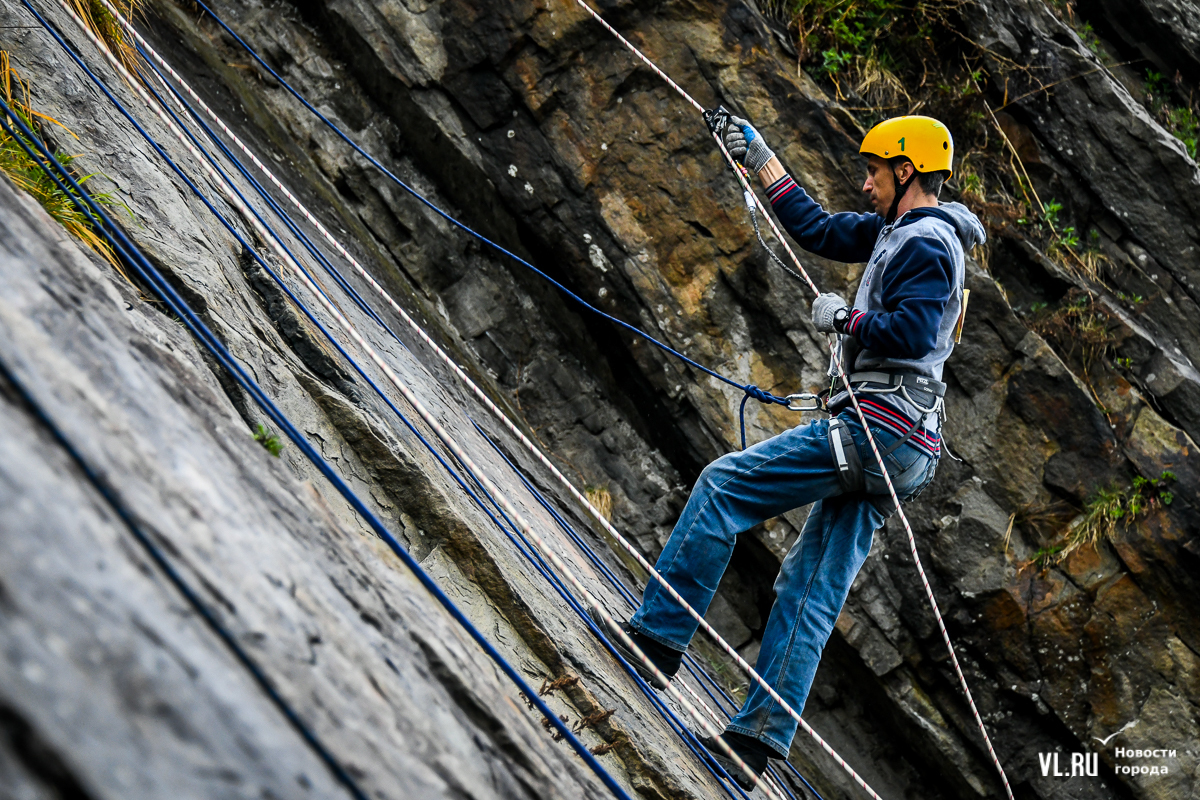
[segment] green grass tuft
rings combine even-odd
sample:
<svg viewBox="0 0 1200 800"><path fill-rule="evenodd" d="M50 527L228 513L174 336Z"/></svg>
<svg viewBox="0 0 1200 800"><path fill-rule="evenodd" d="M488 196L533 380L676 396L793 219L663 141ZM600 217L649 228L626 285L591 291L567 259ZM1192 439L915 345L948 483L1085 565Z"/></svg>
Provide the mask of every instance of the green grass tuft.
<svg viewBox="0 0 1200 800"><path fill-rule="evenodd" d="M260 444L273 456L279 458L283 448L283 442L264 425L259 423L253 436L254 440Z"/></svg>
<svg viewBox="0 0 1200 800"><path fill-rule="evenodd" d="M93 227L88 219L75 205L72 199L73 190L64 191L58 187L44 169L42 160L27 153L17 139L0 130L0 169L16 186L34 197L48 214L77 238L108 261L123 277L128 278L111 246ZM54 125L72 137L78 139L71 131L55 119L34 109L30 103L30 88L11 65L9 54L0 50L0 89L7 104L26 126L40 135L46 124ZM94 200L105 206L121 205L106 193L90 193ZM71 172L77 155L55 153L55 157ZM88 175L75 178L82 187L92 176ZM37 152L32 142L25 140L25 144Z"/></svg>
<svg viewBox="0 0 1200 800"><path fill-rule="evenodd" d="M1178 87L1172 87L1163 74L1152 70L1147 70L1145 83L1146 103L1150 112L1164 128L1183 143L1190 157L1195 161L1198 157L1198 144L1200 144L1200 114L1194 97L1182 98ZM1181 98L1189 102L1180 103Z"/></svg>
<svg viewBox="0 0 1200 800"><path fill-rule="evenodd" d="M1157 478L1149 479L1139 476L1134 478L1131 487L1120 488L1115 485L1099 489L1086 503L1082 514L1073 521L1068 529L1062 546L1054 555L1054 561L1059 562L1078 549L1089 546L1095 548L1101 541L1111 539L1119 527L1129 526L1154 509L1172 504L1175 495L1166 487L1177 479L1171 471L1165 471Z"/></svg>

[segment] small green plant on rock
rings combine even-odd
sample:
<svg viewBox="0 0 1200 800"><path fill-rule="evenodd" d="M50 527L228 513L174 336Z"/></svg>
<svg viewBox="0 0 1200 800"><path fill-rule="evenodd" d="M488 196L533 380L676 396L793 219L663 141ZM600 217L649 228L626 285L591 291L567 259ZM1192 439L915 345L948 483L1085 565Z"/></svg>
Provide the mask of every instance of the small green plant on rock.
<svg viewBox="0 0 1200 800"><path fill-rule="evenodd" d="M1044 303L1036 303L1030 308L1036 315L1031 325L1036 332L1049 339L1053 339L1062 351L1069 355L1079 353L1083 372L1085 377L1097 359L1105 356L1117 339L1110 329L1108 313L1089 294L1073 291L1054 310L1049 311Z"/></svg>
<svg viewBox="0 0 1200 800"><path fill-rule="evenodd" d="M1102 282L1100 273L1101 267L1108 259L1099 248L1099 234L1094 230L1089 233L1090 244L1081 250L1081 240L1076 227L1062 225L1059 218L1064 205L1051 197L1044 205L1041 219L1032 221L1021 219L1018 223L1030 226L1033 231L1044 238L1046 256L1068 271L1073 272L1098 283Z"/></svg>
<svg viewBox="0 0 1200 800"><path fill-rule="evenodd" d="M279 437L275 435L263 424L259 423L253 436L254 441L258 442L265 449L274 457L278 458L283 450L283 444Z"/></svg>
<svg viewBox="0 0 1200 800"><path fill-rule="evenodd" d="M1165 471L1157 478L1149 479L1139 476L1134 478L1131 486L1122 489L1115 485L1099 489L1085 505L1083 511L1068 527L1063 545L1055 557L1055 562L1060 562L1073 552L1084 546L1096 547L1101 540L1111 539L1118 527L1131 525L1153 509L1171 505L1175 495L1166 487L1177 479L1171 471Z"/></svg>
<svg viewBox="0 0 1200 800"><path fill-rule="evenodd" d="M1032 563L1036 565L1039 569L1044 569L1062 558L1060 554L1063 550L1062 544L1040 548L1036 551L1032 559Z"/></svg>
<svg viewBox="0 0 1200 800"><path fill-rule="evenodd" d="M1147 70L1145 83L1146 103L1148 109L1155 118L1165 129L1182 142L1190 157L1194 160L1198 158L1198 144L1200 144L1200 114L1194 97L1182 98L1172 87L1163 74L1152 70Z"/></svg>

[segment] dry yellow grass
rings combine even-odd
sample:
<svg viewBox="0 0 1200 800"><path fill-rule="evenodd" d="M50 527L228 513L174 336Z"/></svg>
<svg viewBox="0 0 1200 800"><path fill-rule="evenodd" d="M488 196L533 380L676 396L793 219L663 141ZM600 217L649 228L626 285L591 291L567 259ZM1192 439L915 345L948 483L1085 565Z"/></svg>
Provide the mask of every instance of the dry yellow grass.
<svg viewBox="0 0 1200 800"><path fill-rule="evenodd" d="M88 219L75 205L70 195L60 189L44 170L42 161L26 152L19 141L0 128L0 170L18 187L34 197L48 214L82 242L106 259L123 277L128 278L110 245L93 227ZM55 119L31 107L29 84L24 82L12 66L8 52L0 50L0 89L9 108L35 133L43 124L52 124L77 140L76 135ZM56 154L58 161L68 169L77 156ZM104 194L92 194L93 198L103 204L112 204L111 198ZM92 176L75 179L82 185Z"/></svg>
<svg viewBox="0 0 1200 800"><path fill-rule="evenodd" d="M600 514L606 520L611 521L613 506L613 501L611 493L606 487L589 486L585 488L585 494L589 502Z"/></svg>
<svg viewBox="0 0 1200 800"><path fill-rule="evenodd" d="M69 3L97 36L101 38L116 57L132 74L136 74L138 56L135 48L126 37L121 24L101 0L68 0ZM132 21L134 15L142 10L145 0L108 0L124 18Z"/></svg>

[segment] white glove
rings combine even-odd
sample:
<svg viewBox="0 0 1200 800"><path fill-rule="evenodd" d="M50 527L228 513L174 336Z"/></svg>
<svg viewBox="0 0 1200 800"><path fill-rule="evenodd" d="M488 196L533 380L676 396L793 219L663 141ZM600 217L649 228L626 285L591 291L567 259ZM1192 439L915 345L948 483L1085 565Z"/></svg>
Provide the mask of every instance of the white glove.
<svg viewBox="0 0 1200 800"><path fill-rule="evenodd" d="M744 164L746 168L756 174L776 155L766 144L762 137L748 121L731 115L725 136L726 147L732 157Z"/></svg>
<svg viewBox="0 0 1200 800"><path fill-rule="evenodd" d="M850 316L850 309L845 300L835 293L823 293L813 300L812 307L812 320L818 331L830 333L844 333L846 324Z"/></svg>

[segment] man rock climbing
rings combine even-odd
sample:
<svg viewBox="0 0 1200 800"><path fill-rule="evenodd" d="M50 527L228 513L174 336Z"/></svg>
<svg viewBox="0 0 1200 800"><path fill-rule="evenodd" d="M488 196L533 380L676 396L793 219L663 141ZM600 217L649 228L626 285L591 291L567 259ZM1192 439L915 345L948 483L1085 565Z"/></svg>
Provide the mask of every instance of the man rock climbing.
<svg viewBox="0 0 1200 800"><path fill-rule="evenodd" d="M838 335L845 368L900 499L913 499L932 479L941 453L942 369L953 348L955 329L963 307L964 251L986 239L981 223L964 205L937 201L943 183L951 174L953 143L946 126L929 117L909 116L884 121L866 134L859 151L868 157L864 189L877 213L827 213L796 184L749 122L732 116L724 137L731 154L759 177L784 228L804 249L834 261L868 262L852 306L835 294L821 294L811 305L816 330ZM765 629L756 669L793 709L803 710L822 652L852 584L871 547L874 532L894 510L878 465L844 389L828 399L829 420L814 420L741 451L720 457L703 471L655 567L693 608L706 612L732 555L737 535L768 518L813 503L801 536L784 560L774 587L777 596ZM623 628L666 677L673 677L699 624L657 584L650 580L641 606ZM722 736L754 773L761 775L771 758L786 758L798 723L760 686L752 684L746 702ZM713 741L705 744L745 789L754 783L722 755ZM642 675L661 689L666 685L645 669Z"/></svg>

